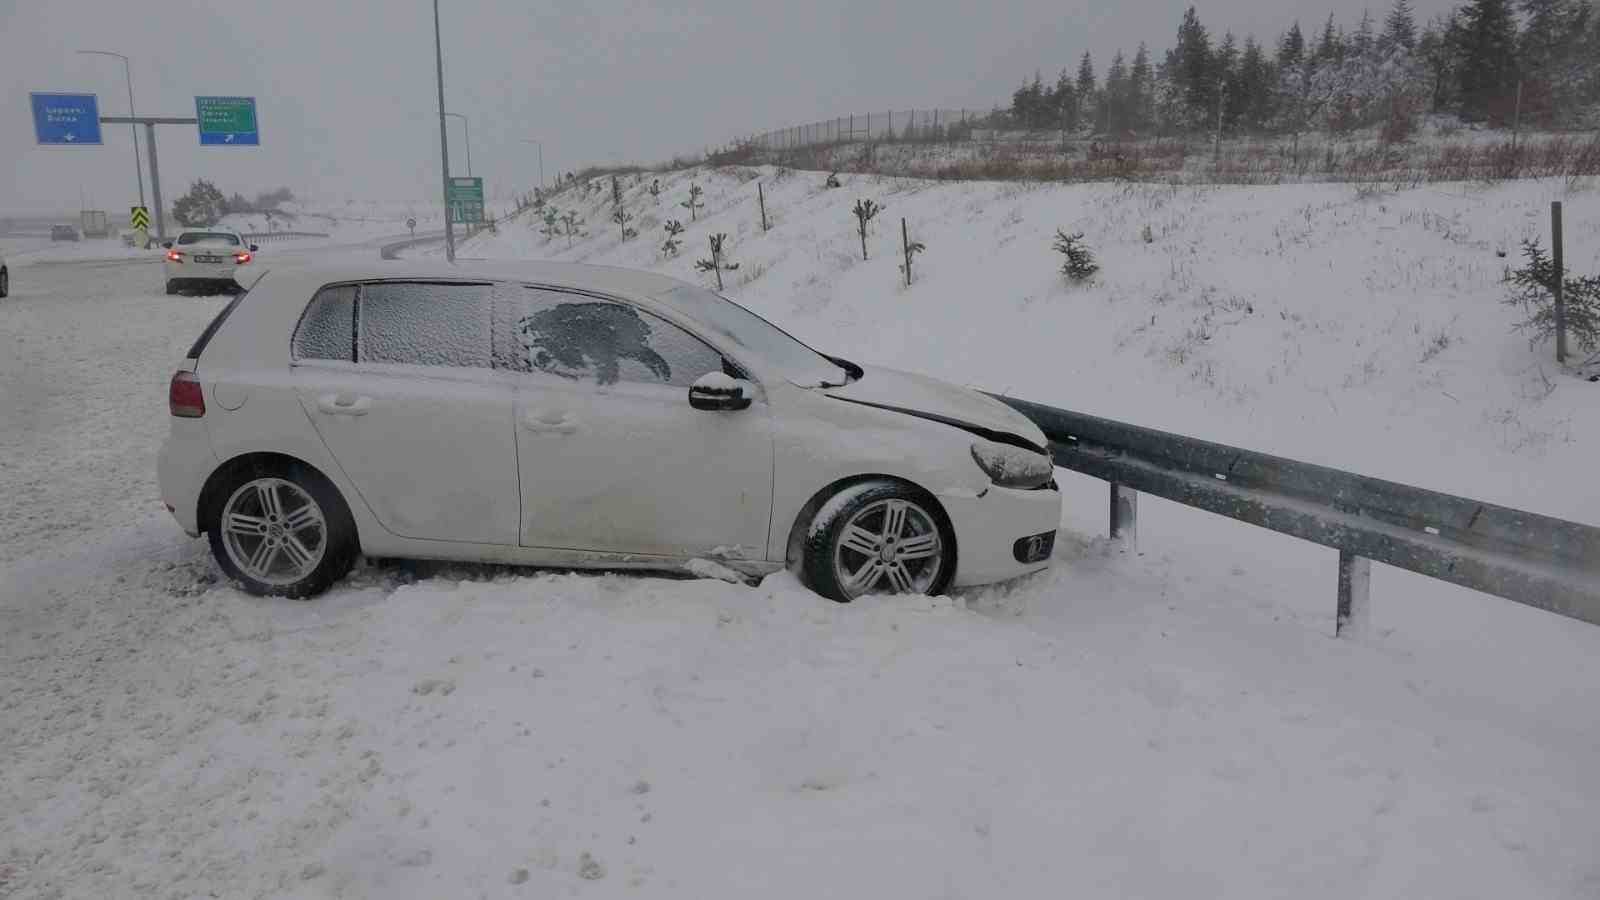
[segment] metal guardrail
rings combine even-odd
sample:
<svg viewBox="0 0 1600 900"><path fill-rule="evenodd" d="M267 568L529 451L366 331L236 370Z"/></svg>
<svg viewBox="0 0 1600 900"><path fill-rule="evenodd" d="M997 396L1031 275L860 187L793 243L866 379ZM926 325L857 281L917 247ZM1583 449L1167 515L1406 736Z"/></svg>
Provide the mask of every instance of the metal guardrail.
<svg viewBox="0 0 1600 900"><path fill-rule="evenodd" d="M399 259L400 252L411 247L431 243L443 242L444 238L443 231L437 234L411 238L406 239L383 245L380 249L380 259L391 260Z"/></svg>
<svg viewBox="0 0 1600 900"><path fill-rule="evenodd" d="M1150 494L1337 549L1340 555L1336 633L1363 629L1368 621L1370 561L1376 561L1594 624L1600 624L1600 528L1074 412L994 394L1035 422L1049 439L1055 465L1111 482L1111 536L1136 540L1136 491Z"/></svg>
<svg viewBox="0 0 1600 900"><path fill-rule="evenodd" d="M331 234L305 231L276 231L265 233L248 233L241 236L252 242L317 238L329 238Z"/></svg>

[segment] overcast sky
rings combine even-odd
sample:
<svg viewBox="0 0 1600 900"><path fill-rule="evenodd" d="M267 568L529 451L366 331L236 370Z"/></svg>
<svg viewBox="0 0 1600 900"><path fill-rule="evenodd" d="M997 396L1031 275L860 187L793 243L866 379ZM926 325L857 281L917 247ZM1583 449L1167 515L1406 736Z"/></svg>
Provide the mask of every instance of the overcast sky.
<svg viewBox="0 0 1600 900"><path fill-rule="evenodd" d="M516 0L442 0L447 109L470 116L473 172L486 177L491 199L527 189L538 180L534 139L543 140L546 177L590 163L660 160L770 128L873 109L993 107L1037 68L1048 78L1089 49L1101 74L1115 48L1169 47L1186 2L1179 0L812 0L780 3L767 0ZM128 126L106 126L106 146L91 149L35 147L27 95L29 91L97 92L103 116L127 114L121 61L73 53L79 49L112 50L130 56L139 114L193 116L195 95L248 95L258 97L262 147L199 147L194 126L159 126L158 146L167 204L196 176L245 193L281 185L324 200L431 200L437 192L439 156L431 4L425 0L239 0L0 0L0 72L11 87L0 98L0 153L12 176L0 184L0 214L77 209L80 195L95 208L122 209L137 199ZM1229 29L1271 40L1297 18L1309 29L1332 12L1351 25L1368 4L1380 19L1388 3L1357 0L1214 0L1198 5L1201 18L1215 36ZM450 120L452 169L466 174L461 122ZM1448 0L1412 0L1419 22L1454 5Z"/></svg>

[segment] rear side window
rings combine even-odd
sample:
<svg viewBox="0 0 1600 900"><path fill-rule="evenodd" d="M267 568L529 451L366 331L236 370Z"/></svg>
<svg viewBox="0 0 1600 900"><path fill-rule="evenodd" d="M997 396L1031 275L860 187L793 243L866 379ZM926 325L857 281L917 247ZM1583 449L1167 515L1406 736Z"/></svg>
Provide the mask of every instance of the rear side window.
<svg viewBox="0 0 1600 900"><path fill-rule="evenodd" d="M367 362L474 368L490 368L490 284L478 284L402 282L363 285L357 302L358 362Z"/></svg>
<svg viewBox="0 0 1600 900"><path fill-rule="evenodd" d="M323 288L306 307L291 343L295 360L327 360L469 368L490 368L490 284L386 282L382 283L335 285Z"/></svg>
<svg viewBox="0 0 1600 900"><path fill-rule="evenodd" d="M324 288L312 299L303 316L293 342L293 356L295 360L310 359L352 361L354 356L355 312L356 285L339 285Z"/></svg>

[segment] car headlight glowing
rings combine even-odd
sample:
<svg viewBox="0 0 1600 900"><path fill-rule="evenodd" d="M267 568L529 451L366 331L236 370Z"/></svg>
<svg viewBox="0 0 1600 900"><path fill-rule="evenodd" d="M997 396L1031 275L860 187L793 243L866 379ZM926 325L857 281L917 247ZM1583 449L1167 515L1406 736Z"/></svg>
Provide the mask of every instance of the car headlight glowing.
<svg viewBox="0 0 1600 900"><path fill-rule="evenodd" d="M1021 489L1032 489L1044 484L1053 477L1053 463L1049 456L1025 449L985 440L974 443L971 448L971 454L975 462L997 486Z"/></svg>

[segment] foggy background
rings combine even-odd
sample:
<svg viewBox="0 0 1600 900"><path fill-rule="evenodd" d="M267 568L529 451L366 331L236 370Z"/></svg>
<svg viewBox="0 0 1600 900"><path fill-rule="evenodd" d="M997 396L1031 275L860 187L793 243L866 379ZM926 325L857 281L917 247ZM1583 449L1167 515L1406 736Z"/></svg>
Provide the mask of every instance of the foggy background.
<svg viewBox="0 0 1600 900"><path fill-rule="evenodd" d="M656 162L779 126L894 107L993 108L1037 68L1047 81L1090 49L1101 77L1114 51L1148 42L1155 62L1170 45L1187 1L898 0L785 3L702 0L689 6L624 0L508 2L444 0L441 4L447 109L470 116L473 173L485 177L491 206L537 183L536 148L523 139L543 141L546 179L591 163ZM200 148L194 126L157 126L164 197L168 207L196 176L211 179L227 194L287 186L302 198L435 201L438 193L438 140L431 3L426 0L346 0L207 3L196 0L0 0L0 69L11 88L0 96L0 155L12 176L0 184L0 216L101 208L122 216L137 199L129 125L103 125L104 147L36 147L28 100L29 91L96 92L102 116L128 114L121 60L73 52L104 49L130 56L138 113L193 117L195 94L256 96L262 146ZM1212 36L1254 33L1268 48L1296 18L1311 40L1331 10L1350 29L1366 7L1380 23L1389 6L1355 0L1218 0L1197 7ZM461 123L450 121L452 173L467 174ZM1453 5L1449 0L1413 0L1418 25Z"/></svg>

